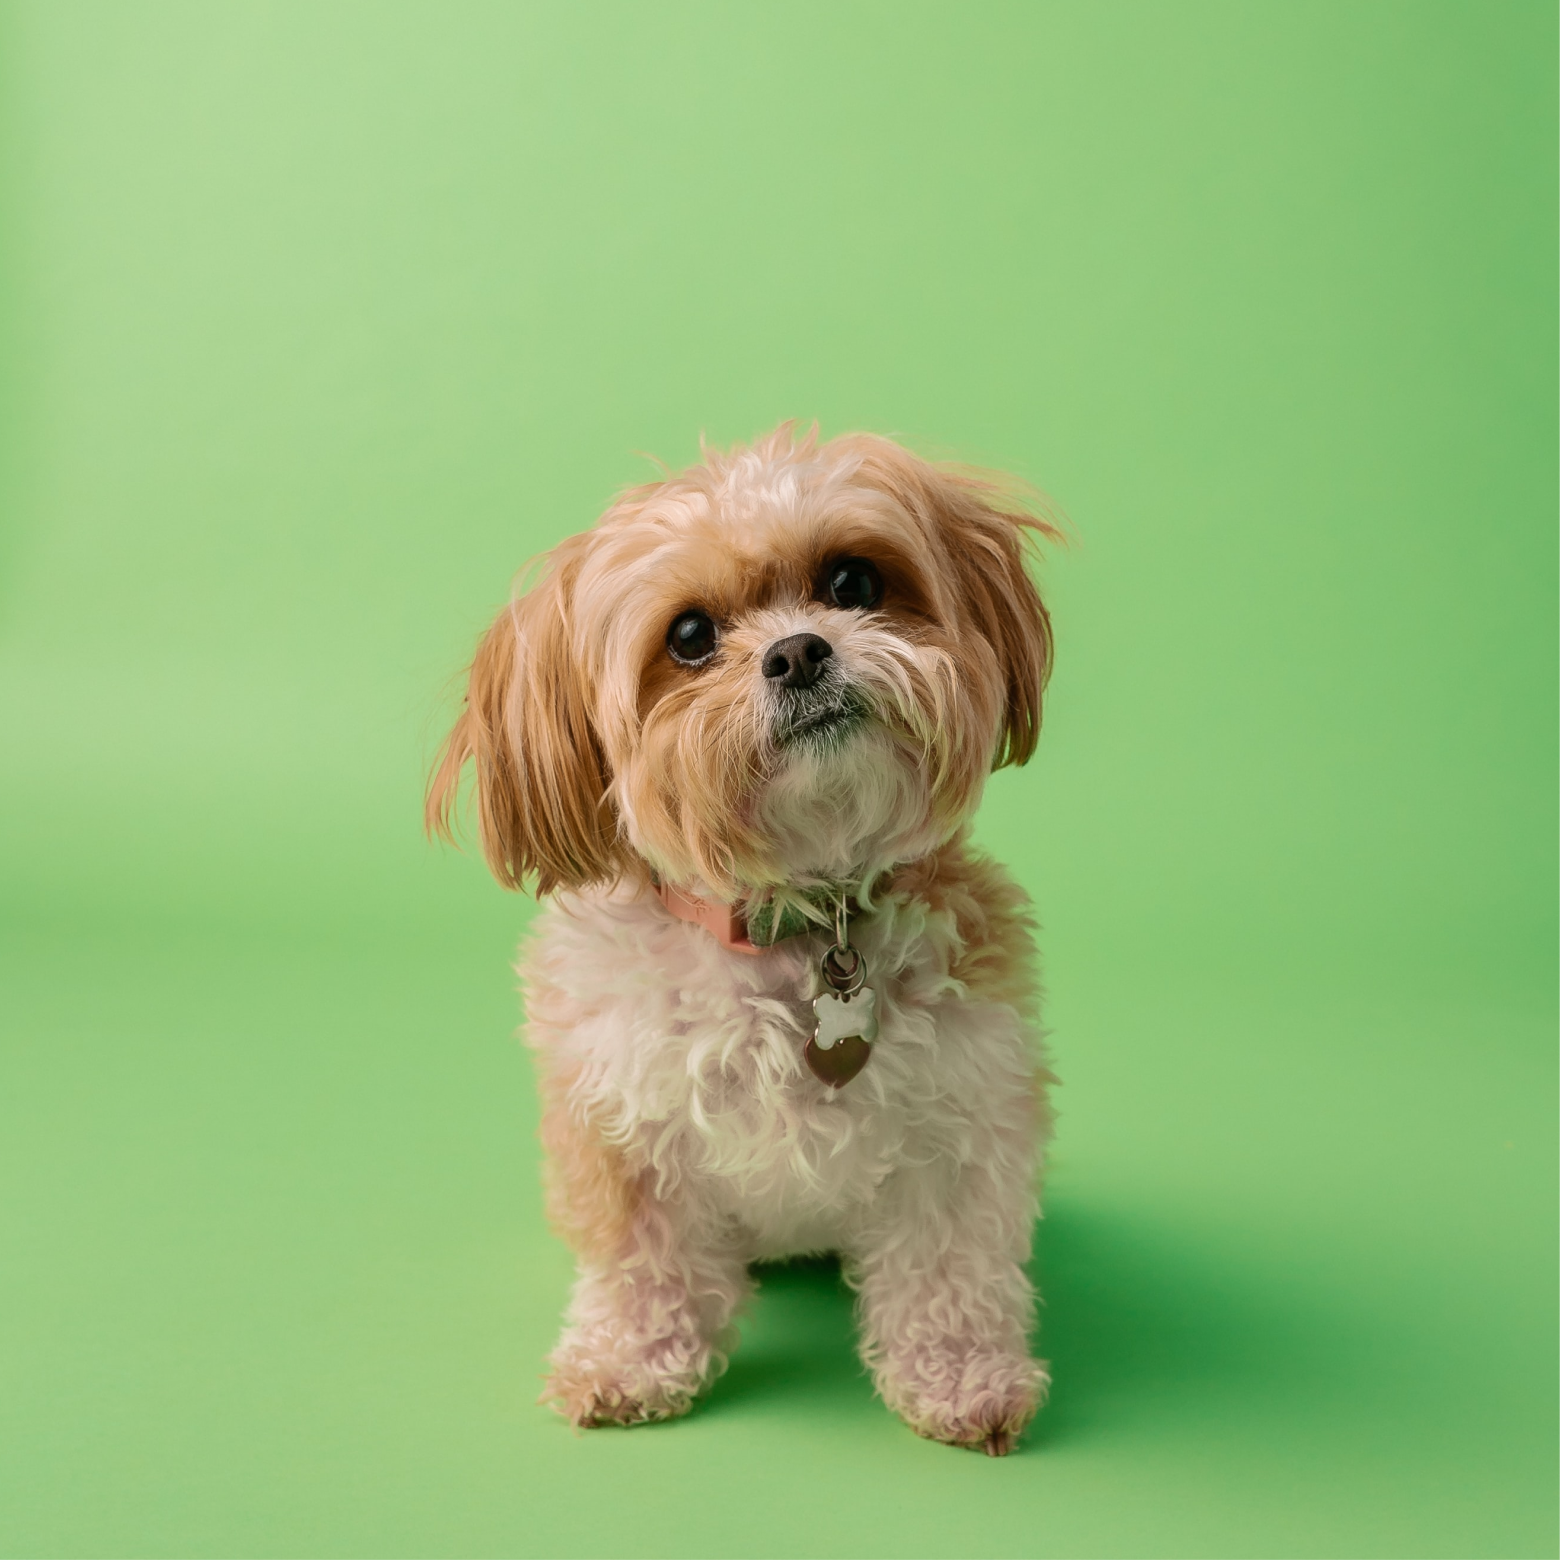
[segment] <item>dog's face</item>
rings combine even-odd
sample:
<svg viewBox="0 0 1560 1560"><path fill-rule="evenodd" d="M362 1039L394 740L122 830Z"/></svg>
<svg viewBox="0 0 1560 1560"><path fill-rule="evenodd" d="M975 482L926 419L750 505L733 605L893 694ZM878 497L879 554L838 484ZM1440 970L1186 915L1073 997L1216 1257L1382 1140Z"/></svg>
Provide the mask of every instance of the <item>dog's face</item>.
<svg viewBox="0 0 1560 1560"><path fill-rule="evenodd" d="M885 439L855 435L820 446L784 428L758 444L626 495L595 527L554 550L545 579L498 618L473 663L469 697L430 789L430 818L447 821L465 759L476 759L483 844L496 875L513 886L535 871L541 892L653 869L665 880L728 899L782 885L867 884L884 868L935 849L970 817L992 766L1026 760L1035 745L1050 648L1048 619L1024 567L1024 530L1047 527L996 502L995 488L932 467Z"/></svg>

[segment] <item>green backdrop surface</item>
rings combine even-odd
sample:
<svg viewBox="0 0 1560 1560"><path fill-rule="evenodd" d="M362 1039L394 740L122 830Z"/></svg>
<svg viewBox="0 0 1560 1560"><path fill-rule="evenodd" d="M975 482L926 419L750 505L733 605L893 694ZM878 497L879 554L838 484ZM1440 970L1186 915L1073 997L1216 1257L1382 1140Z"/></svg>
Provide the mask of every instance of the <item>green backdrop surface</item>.
<svg viewBox="0 0 1560 1560"><path fill-rule="evenodd" d="M1555 1553L1556 22L1549 4L21 5L0 26L0 1553L42 1555L1538 1555ZM874 1401L850 1351L849 1301L826 1266L770 1272L729 1375L686 1422L578 1437L534 1403L569 1271L540 1217L532 1094L508 963L530 908L418 834L419 784L458 670L524 559L591 520L652 452L674 463L792 417L895 433L922 449L1010 468L1055 495L1074 537L1043 566L1060 652L1039 758L993 782L979 828L1040 906L1062 1115L1037 1268L1056 1394L1023 1453L999 1463L919 1442Z"/></svg>

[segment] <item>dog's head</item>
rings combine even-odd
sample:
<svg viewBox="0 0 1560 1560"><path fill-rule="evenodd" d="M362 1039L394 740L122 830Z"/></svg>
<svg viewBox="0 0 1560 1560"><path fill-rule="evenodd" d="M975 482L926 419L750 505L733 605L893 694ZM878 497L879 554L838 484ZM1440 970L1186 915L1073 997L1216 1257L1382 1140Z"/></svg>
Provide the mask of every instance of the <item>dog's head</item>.
<svg viewBox="0 0 1560 1560"><path fill-rule="evenodd" d="M1052 528L1007 500L996 483L932 466L885 438L856 434L821 444L784 426L768 438L626 494L595 527L554 549L539 583L506 608L483 640L471 670L468 697L428 788L429 825L447 831L465 762L475 760L482 844L496 877L516 888L534 873L540 893L645 873L726 899L781 886L869 885L884 868L931 852L970 818L992 767L1027 761L1036 743L1051 649L1048 617L1025 567L1026 534Z"/></svg>

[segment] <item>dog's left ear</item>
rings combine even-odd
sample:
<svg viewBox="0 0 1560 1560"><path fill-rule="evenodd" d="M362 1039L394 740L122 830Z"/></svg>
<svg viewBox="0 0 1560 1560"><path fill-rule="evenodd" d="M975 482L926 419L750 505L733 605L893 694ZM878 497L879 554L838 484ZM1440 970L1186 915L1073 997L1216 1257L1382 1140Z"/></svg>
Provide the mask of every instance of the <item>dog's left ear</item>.
<svg viewBox="0 0 1560 1560"><path fill-rule="evenodd" d="M1040 732L1043 696L1053 660L1050 619L1026 564L1036 536L1060 542L1063 533L1045 517L1027 511L1014 495L1019 485L999 475L935 466L886 439L860 435L853 442L864 470L933 530L945 553L941 568L954 585L964 629L983 635L993 651L1000 688L994 690L1000 719L992 768L1024 764L1034 753Z"/></svg>
<svg viewBox="0 0 1560 1560"><path fill-rule="evenodd" d="M938 471L935 475L943 531L968 622L985 635L996 656L1005 687L1005 706L992 768L1025 764L1035 751L1041 727L1043 695L1052 667L1053 643L1049 616L1027 564L1035 536L1061 539L1056 527L1008 502L998 485L978 477Z"/></svg>

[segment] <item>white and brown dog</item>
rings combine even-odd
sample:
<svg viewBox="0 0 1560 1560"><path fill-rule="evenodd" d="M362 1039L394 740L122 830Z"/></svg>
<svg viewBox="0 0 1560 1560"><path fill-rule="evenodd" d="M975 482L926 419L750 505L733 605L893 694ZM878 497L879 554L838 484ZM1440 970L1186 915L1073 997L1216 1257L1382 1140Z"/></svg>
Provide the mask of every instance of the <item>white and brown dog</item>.
<svg viewBox="0 0 1560 1560"><path fill-rule="evenodd" d="M1052 531L991 480L932 466L882 437L797 438L788 424L766 439L624 495L594 527L555 548L541 581L504 610L477 650L466 702L429 787L429 823L447 832L465 764L474 760L483 850L501 883L552 895L525 963L529 1039L539 1058L551 1213L578 1256L578 1277L546 1394L576 1425L630 1424L682 1414L722 1367L753 1261L831 1250L859 1295L863 1355L886 1402L923 1436L1003 1454L1043 1400L1047 1372L1028 1352L1035 1300L1026 1272L1048 1114L1027 901L998 866L971 851L964 834L992 768L1026 761L1035 747L1051 648L1048 618L1025 566L1027 536Z"/></svg>

